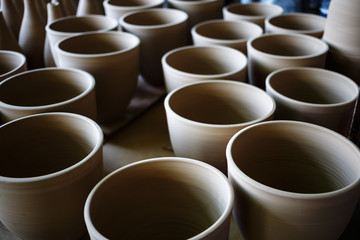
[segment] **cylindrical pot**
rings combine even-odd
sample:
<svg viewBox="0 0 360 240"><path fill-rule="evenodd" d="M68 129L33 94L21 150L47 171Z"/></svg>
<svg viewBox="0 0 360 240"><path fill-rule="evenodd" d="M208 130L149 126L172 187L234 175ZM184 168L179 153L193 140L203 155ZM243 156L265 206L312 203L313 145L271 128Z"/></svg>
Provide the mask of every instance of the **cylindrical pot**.
<svg viewBox="0 0 360 240"><path fill-rule="evenodd" d="M250 22L238 20L239 21L234 21L218 19L219 20L210 20L199 23L194 26L191 30L192 39L194 45L202 46L206 46L219 45L224 46L231 47L240 51L246 55L247 53L246 43L250 38L257 37L263 34L262 28L255 24Z"/></svg>
<svg viewBox="0 0 360 240"><path fill-rule="evenodd" d="M133 11L137 11L152 8L162 8L166 0L115 0L107 0L103 1L104 11L105 9L105 15L114 18L115 20L119 20L121 16L125 14Z"/></svg>
<svg viewBox="0 0 360 240"><path fill-rule="evenodd" d="M338 240L351 218L360 195L360 151L350 140L339 134L324 127L304 122L290 121L269 121L250 126L241 130L232 137L228 144L226 152L228 161L229 177L235 191L235 198L233 215L245 239L334 239Z"/></svg>
<svg viewBox="0 0 360 240"><path fill-rule="evenodd" d="M165 84L167 92L169 92L177 88L186 84L204 80L219 79L233 80L241 82L246 82L247 64L247 57L241 52L233 48L222 46L184 46L167 52L162 58L162 65L163 67Z"/></svg>
<svg viewBox="0 0 360 240"><path fill-rule="evenodd" d="M21 53L14 51L4 50L0 50L0 82L1 82L9 77L18 73L23 72L27 70L27 64L26 57Z"/></svg>
<svg viewBox="0 0 360 240"><path fill-rule="evenodd" d="M269 74L266 80L266 92L275 99L276 105L275 119L288 120L294 120L307 122L317 124L328 128L348 137L351 125L355 107L359 93L359 89L356 83L344 75L328 70L318 68L300 67L295 67L291 68L284 68L273 72Z"/></svg>
<svg viewBox="0 0 360 240"><path fill-rule="evenodd" d="M315 37L302 34L266 34L252 39L247 42L248 58L249 62L248 66L249 82L251 84L259 87L265 90L265 79L270 73L276 70L287 67L296 67L300 66L324 68L325 66L326 58L328 50L328 45L320 39Z"/></svg>
<svg viewBox="0 0 360 240"><path fill-rule="evenodd" d="M288 14L283 14L266 18L265 21L265 33L298 33L313 36L318 38L322 38L326 22L326 18L325 17L310 13L286 13Z"/></svg>
<svg viewBox="0 0 360 240"><path fill-rule="evenodd" d="M81 34L85 33L100 32L105 32L110 31L117 30L119 25L117 20L111 18L106 16L92 14L94 15L76 16L68 16L57 19L53 21L46 25L46 32L48 39L51 51L55 64L58 65L55 47L61 40L67 37Z"/></svg>
<svg viewBox="0 0 360 240"><path fill-rule="evenodd" d="M165 99L164 103L167 119L169 133L172 147L176 156L181 157L187 157L200 160L214 166L226 174L227 170L225 151L227 143L236 132L245 127L263 121L272 120L275 110L275 101L264 91L246 83L222 80L213 80L192 83L178 88L170 92Z"/></svg>
<svg viewBox="0 0 360 240"><path fill-rule="evenodd" d="M155 9L150 9L127 13L120 18L120 25L123 31L129 32L139 37L141 41L140 48L140 72L145 81L152 85L159 86L163 86L164 82L163 71L161 61L162 56L167 52L175 48L181 47L187 44L187 31L188 15L184 12L176 9L154 8Z"/></svg>
<svg viewBox="0 0 360 240"><path fill-rule="evenodd" d="M273 4L257 3L248 3L244 4L238 2L225 5L222 10L223 12L223 18L226 20L243 20L247 21L252 22L258 25L264 30L264 22L267 17L274 16L282 14L284 10L281 6Z"/></svg>
<svg viewBox="0 0 360 240"><path fill-rule="evenodd" d="M139 51L140 39L136 36L132 34L118 31L110 31L112 32L90 33L69 37L60 41L56 46L56 52L59 62L59 67L68 67L77 68L88 72L94 76L96 84L95 89L98 115L97 120L101 125L113 123L119 120L123 117L128 106L135 93L139 75Z"/></svg>
<svg viewBox="0 0 360 240"><path fill-rule="evenodd" d="M173 8L181 10L185 12L189 15L189 30L196 24L205 21L215 19L222 19L222 9L224 2L223 0L167 0L168 6L169 8Z"/></svg>
<svg viewBox="0 0 360 240"><path fill-rule="evenodd" d="M79 239L87 232L83 215L83 210L86 199L91 190L103 176L103 166L102 151L103 135L99 126L90 119L80 115L68 113L43 113L18 119L0 126L0 150L2 155L0 165L0 220L11 232L23 239L36 240L47 239Z"/></svg>
<svg viewBox="0 0 360 240"><path fill-rule="evenodd" d="M148 159L133 163L112 172L96 185L88 197L85 207L84 214L91 240L120 239L161 239L227 240L229 236L229 231L233 199L233 192L230 184L226 176L212 166L193 159L170 157Z"/></svg>
<svg viewBox="0 0 360 240"><path fill-rule="evenodd" d="M3 123L22 117L38 113L49 112L70 112L83 115L95 120L97 116L96 111L95 84L95 78L88 73L84 71L72 68L39 68L41 69L30 70L13 76L0 83L0 118Z"/></svg>

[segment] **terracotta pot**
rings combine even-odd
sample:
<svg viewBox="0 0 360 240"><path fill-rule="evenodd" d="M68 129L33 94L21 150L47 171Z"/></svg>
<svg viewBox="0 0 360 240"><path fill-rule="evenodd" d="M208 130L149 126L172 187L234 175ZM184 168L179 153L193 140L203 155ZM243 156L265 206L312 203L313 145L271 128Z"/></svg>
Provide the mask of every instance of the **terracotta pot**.
<svg viewBox="0 0 360 240"><path fill-rule="evenodd" d="M26 57L22 54L18 52L14 51L0 50L0 83L4 80L18 73L23 72L27 70L27 66Z"/></svg>
<svg viewBox="0 0 360 240"><path fill-rule="evenodd" d="M326 128L309 123L292 121L270 121L253 125L241 130L232 137L228 144L226 152L228 161L229 177L235 191L235 198L233 215L245 239L338 239L351 219L360 194L360 151L350 140L335 132Z"/></svg>
<svg viewBox="0 0 360 240"><path fill-rule="evenodd" d="M187 30L188 16L185 12L174 9L158 8L156 9L150 9L133 12L123 15L120 19L120 24L123 31L129 32L135 34L141 39L140 52L140 72L145 81L152 85L159 86L163 86L164 84L163 71L161 63L161 59L164 54L169 51L187 44Z"/></svg>
<svg viewBox="0 0 360 240"><path fill-rule="evenodd" d="M70 36L73 36L85 33L99 32L116 31L119 26L118 21L106 16L98 15L89 15L85 16L68 16L54 20L45 27L46 31L49 42L50 48L56 65L58 65L57 58L55 51L55 46L63 39Z"/></svg>
<svg viewBox="0 0 360 240"><path fill-rule="evenodd" d="M165 99L165 107L170 138L172 147L176 156L181 157L187 157L200 160L214 166L226 174L227 170L225 151L227 143L234 134L241 129L252 124L263 121L272 120L275 109L275 103L273 99L261 89L248 84L234 81L218 80L198 82L186 85L178 88L169 93Z"/></svg>
<svg viewBox="0 0 360 240"><path fill-rule="evenodd" d="M321 40L312 36L301 34L266 34L259 37L249 40L247 44L249 65L248 65L249 83L265 90L265 79L270 73L276 70L287 67L297 67L302 66L324 68L325 66L326 58L328 50L328 45Z"/></svg>
<svg viewBox="0 0 360 240"><path fill-rule="evenodd" d="M113 18L117 20L123 15L130 12L153 8L162 8L165 2L165 0L129 0L107 0L103 1L104 11L105 9L105 15Z"/></svg>
<svg viewBox="0 0 360 240"><path fill-rule="evenodd" d="M146 238L155 239L208 239L227 240L229 236L230 221L233 201L233 193L230 183L221 172L207 164L191 159L171 157L144 160L130 164L111 173L96 185L88 197L85 207L85 219L90 236L92 240L119 239L142 239Z"/></svg>
<svg viewBox="0 0 360 240"><path fill-rule="evenodd" d="M219 45L224 46L231 47L240 51L246 55L247 53L246 43L250 38L257 37L263 34L262 28L255 24L250 22L238 20L237 21L233 21L218 19L220 20L211 20L205 21L195 25L191 30L192 39L194 45L202 46L206 46Z"/></svg>
<svg viewBox="0 0 360 240"><path fill-rule="evenodd" d="M0 126L1 142L0 146L2 157L0 175L0 220L9 230L22 239L79 239L85 234L86 228L83 216L83 210L86 199L90 191L103 176L102 148L103 138L102 131L96 123L89 119L80 115L65 113L45 113L22 118Z"/></svg>
<svg viewBox="0 0 360 240"><path fill-rule="evenodd" d="M275 119L303 121L320 125L336 131L348 138L355 106L359 93L358 85L345 76L332 71L317 68L297 67L277 70L268 75L266 82L266 92L275 99L276 105Z"/></svg>
<svg viewBox="0 0 360 240"><path fill-rule="evenodd" d="M269 17L265 19L265 33L298 33L313 36L321 39L325 28L326 18L315 14L309 13L289 13L285 14Z"/></svg>
<svg viewBox="0 0 360 240"><path fill-rule="evenodd" d="M46 112L70 112L80 114L96 120L95 79L88 73L84 71L71 68L41 68L43 69L30 70L10 77L0 83L0 116L3 123L22 117L29 115Z"/></svg>
<svg viewBox="0 0 360 240"><path fill-rule="evenodd" d="M77 68L88 72L94 76L96 82L95 89L98 115L97 118L99 123L103 125L113 123L123 118L126 110L135 93L139 75L139 51L140 39L134 35L129 33L112 31L113 32L89 33L65 38L56 45L56 53L58 57L60 67L64 67Z"/></svg>
<svg viewBox="0 0 360 240"><path fill-rule="evenodd" d="M179 87L189 83L206 80L219 79L233 80L241 82L246 82L247 58L242 52L229 47L219 46L185 46L170 51L162 57L162 63L164 74L165 84L167 92L169 92Z"/></svg>
<svg viewBox="0 0 360 240"><path fill-rule="evenodd" d="M222 19L222 9L224 2L223 0L167 0L168 6L169 8L173 8L181 10L186 12L189 16L189 29L191 29L194 25L203 21L214 19Z"/></svg>
<svg viewBox="0 0 360 240"><path fill-rule="evenodd" d="M236 3L232 3L227 5L223 7L222 12L223 10L223 18L226 20L243 20L247 21L252 22L258 25L264 30L264 22L267 17L274 16L282 14L284 10L281 6L273 4L257 3L249 3L243 4L238 2Z"/></svg>

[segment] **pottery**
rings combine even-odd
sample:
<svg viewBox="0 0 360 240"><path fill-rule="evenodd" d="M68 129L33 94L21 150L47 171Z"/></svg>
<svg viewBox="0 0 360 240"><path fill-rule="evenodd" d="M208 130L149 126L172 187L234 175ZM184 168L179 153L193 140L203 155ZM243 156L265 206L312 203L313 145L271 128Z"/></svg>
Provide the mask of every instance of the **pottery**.
<svg viewBox="0 0 360 240"><path fill-rule="evenodd" d="M73 0L57 0L57 1L61 7L63 11L64 16L67 16L76 15L77 7L78 2Z"/></svg>
<svg viewBox="0 0 360 240"><path fill-rule="evenodd" d="M80 114L90 118L96 121L95 79L88 73L84 71L72 68L42 68L40 69L30 70L10 77L0 83L0 118L3 123L22 117L29 115L46 112L70 112Z"/></svg>
<svg viewBox="0 0 360 240"><path fill-rule="evenodd" d="M87 232L83 216L83 210L86 199L91 190L103 176L103 165L102 152L103 136L100 127L90 119L80 115L68 113L44 113L21 118L0 126L0 135L1 142L0 147L2 155L0 166L0 219L7 229L21 239L75 239L79 239Z"/></svg>
<svg viewBox="0 0 360 240"><path fill-rule="evenodd" d="M10 30L17 41L18 37L22 19L22 14L18 11L17 7L14 3L14 2L7 0L1 0L0 2L1 4L0 9L3 13L4 18L7 25Z"/></svg>
<svg viewBox="0 0 360 240"><path fill-rule="evenodd" d="M152 8L162 8L165 2L165 0L130 0L132 1L126 0L104 0L103 3L104 8L105 12L105 15L113 18L117 20L119 20L121 16L125 14L133 11L137 11Z"/></svg>
<svg viewBox="0 0 360 240"><path fill-rule="evenodd" d="M141 41L140 50L140 72L145 81L150 84L156 86L163 86L164 84L163 71L161 61L162 56L167 52L171 50L185 45L188 43L187 38L187 32L188 15L184 12L176 9L156 8L154 9L149 9L133 12L123 15L120 19L120 25L123 31L129 32L139 37Z"/></svg>
<svg viewBox="0 0 360 240"><path fill-rule="evenodd" d="M95 15L103 15L103 10L101 2L97 0L78 0L78 2L76 12L76 16Z"/></svg>
<svg viewBox="0 0 360 240"><path fill-rule="evenodd" d="M241 130L232 137L227 146L226 152L229 172L229 177L235 192L234 208L233 215L245 239L338 239L350 221L360 195L360 151L350 140L339 134L324 127L309 123L294 121L268 121L250 126Z"/></svg>
<svg viewBox="0 0 360 240"><path fill-rule="evenodd" d="M240 51L246 55L247 53L246 43L250 38L257 37L263 34L263 29L259 26L253 23L246 21L233 21L218 19L220 20L211 20L205 21L195 25L191 30L192 39L194 45L205 46L219 45L224 46L231 47Z"/></svg>
<svg viewBox="0 0 360 240"><path fill-rule="evenodd" d="M44 58L43 54L45 39L46 32L45 31L45 23L41 17L41 14L37 5L39 1L28 0L24 0L24 11L20 29L19 32L19 37L18 41L21 48L27 59L28 67L30 69L32 69L44 67Z"/></svg>
<svg viewBox="0 0 360 240"><path fill-rule="evenodd" d="M0 45L0 50L5 50L16 51L22 53L24 53L23 52L16 38L7 24L4 18L3 11L0 7L0 34L1 38Z"/></svg>
<svg viewBox="0 0 360 240"><path fill-rule="evenodd" d="M135 93L138 81L139 73L140 39L136 36L132 34L118 31L110 31L112 32L88 33L69 37L62 40L56 45L56 52L59 62L59 67L77 68L88 72L94 76L96 82L95 89L97 105L97 118L99 125L110 124L123 118L129 104Z"/></svg>
<svg viewBox="0 0 360 240"><path fill-rule="evenodd" d="M48 25L55 20L59 18L64 17L65 12L63 6L58 2L51 2L47 4L47 25ZM46 37L44 45L44 63L45 67L54 67L56 66L51 50L50 44L48 38L48 37L46 32Z"/></svg>
<svg viewBox="0 0 360 240"><path fill-rule="evenodd" d="M63 39L67 37L82 34L84 33L99 32L116 31L119 26L118 21L106 16L100 15L88 15L84 16L68 16L57 19L46 25L46 32L49 42L51 52L56 66L58 65L57 58L55 51L55 46Z"/></svg>
<svg viewBox="0 0 360 240"><path fill-rule="evenodd" d="M167 0L168 8L173 8L181 10L186 12L189 16L189 30L196 24L205 21L213 19L222 19L222 9L224 2L223 0Z"/></svg>
<svg viewBox="0 0 360 240"><path fill-rule="evenodd" d="M227 178L221 172L209 165L193 159L170 157L162 157L142 160L125 166L112 172L99 182L92 190L87 199L84 212L85 220L91 240L119 239L161 239L227 240L229 236L229 231L233 199L233 191Z"/></svg>
<svg viewBox="0 0 360 240"><path fill-rule="evenodd" d="M346 1L338 0L332 0L329 6L327 18L324 31L323 40L329 44L330 48L336 51L340 51L346 54L356 56L360 56L360 17L358 13L360 6L360 2L356 0L350 0Z"/></svg>
<svg viewBox="0 0 360 240"><path fill-rule="evenodd" d="M27 66L26 57L21 53L15 51L1 50L0 51L0 83L4 80L18 73L23 72L27 70Z"/></svg>
<svg viewBox="0 0 360 240"><path fill-rule="evenodd" d="M225 80L212 80L210 81L204 81L188 84L171 91L166 97L164 102L167 119L169 134L172 147L176 156L197 159L214 166L225 174L227 173L227 168L225 151L227 143L233 135L241 129L252 124L264 121L272 120L276 108L274 100L264 91L247 83Z"/></svg>
<svg viewBox="0 0 360 240"><path fill-rule="evenodd" d="M267 34L254 38L247 42L248 58L249 62L248 67L249 83L265 90L265 79L270 73L276 70L287 67L297 67L301 66L323 68L325 67L326 58L328 50L328 45L320 39L315 37L302 34Z"/></svg>
<svg viewBox="0 0 360 240"><path fill-rule="evenodd" d="M354 80L358 84L360 84L360 72L359 68L360 58L360 17L358 13L360 6L360 2L356 0L340 1L336 0L332 0L329 6L326 24L324 30L323 39L329 46L330 50L327 59L326 68L336 71L349 77Z"/></svg>
<svg viewBox="0 0 360 240"><path fill-rule="evenodd" d="M223 7L222 12L223 10L223 19L228 20L243 20L248 21L259 25L263 30L265 26L265 20L267 17L274 16L282 14L284 10L281 6L275 4L259 3L248 3L244 4L236 2L237 3L232 3L227 5Z"/></svg>
<svg viewBox="0 0 360 240"><path fill-rule="evenodd" d="M332 71L316 68L298 67L286 68L275 71L268 75L266 82L266 92L275 99L276 105L275 119L288 120L294 120L312 123L326 127L348 137L349 133L355 106L359 93L358 86L352 80L341 74Z"/></svg>
<svg viewBox="0 0 360 240"><path fill-rule="evenodd" d="M296 33L305 34L319 38L322 38L326 22L326 18L325 17L310 13L290 13L286 14L283 14L266 18L265 21L265 33Z"/></svg>
<svg viewBox="0 0 360 240"><path fill-rule="evenodd" d="M166 91L169 92L180 86L190 83L207 80L218 79L232 80L242 82L246 82L247 61L247 57L241 52L232 48L223 46L184 46L167 52L162 58L162 63L164 75Z"/></svg>

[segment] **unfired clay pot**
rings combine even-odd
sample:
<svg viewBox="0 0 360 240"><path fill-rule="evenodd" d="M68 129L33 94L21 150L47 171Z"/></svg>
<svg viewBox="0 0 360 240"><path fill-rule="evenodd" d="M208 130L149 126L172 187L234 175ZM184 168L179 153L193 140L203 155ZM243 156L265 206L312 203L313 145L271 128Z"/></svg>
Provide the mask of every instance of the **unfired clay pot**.
<svg viewBox="0 0 360 240"><path fill-rule="evenodd" d="M84 71L72 68L38 68L40 69L30 70L13 76L0 83L0 118L3 123L25 116L45 112L70 112L80 114L96 120L97 116L96 109L95 86L95 80L93 76Z"/></svg>
<svg viewBox="0 0 360 240"><path fill-rule="evenodd" d="M9 230L21 239L38 240L56 239L60 240L69 239L79 239L87 232L83 216L83 211L86 199L91 190L103 176L103 160L102 153L103 135L99 126L93 121L83 116L69 113L43 113L18 119L0 126L0 149L1 153L0 172L0 220Z"/></svg>
<svg viewBox="0 0 360 240"><path fill-rule="evenodd" d="M243 20L255 23L264 29L264 22L267 17L274 16L282 14L284 10L281 6L273 4L257 3L247 3L245 4L237 2L233 3L227 5L223 7L222 12L223 10L223 18L226 20Z"/></svg>
<svg viewBox="0 0 360 240"><path fill-rule="evenodd" d="M168 6L169 8L173 8L181 10L185 12L189 15L189 29L191 29L194 25L203 21L214 19L222 19L222 9L224 2L223 0L167 0Z"/></svg>
<svg viewBox="0 0 360 240"><path fill-rule="evenodd" d="M63 39L67 37L81 34L85 33L114 31L117 30L119 25L117 20L111 18L106 16L92 14L94 15L78 16L68 16L57 19L53 21L46 25L46 32L48 39L50 47L51 53L52 51L54 61L56 65L58 64L55 50L55 46Z"/></svg>
<svg viewBox="0 0 360 240"><path fill-rule="evenodd" d="M194 26L191 30L192 39L194 45L205 46L219 45L224 46L231 47L240 51L246 55L247 53L246 43L250 38L257 37L263 34L263 31L261 27L251 22L238 20L234 21L218 19L219 20L210 20L199 23Z"/></svg>
<svg viewBox="0 0 360 240"><path fill-rule="evenodd" d="M104 8L105 12L105 15L114 18L115 20L119 20L121 16L125 14L133 11L137 11L152 8L162 8L164 4L165 0L104 0L103 3Z"/></svg>
<svg viewBox="0 0 360 240"><path fill-rule="evenodd" d="M129 104L135 93L138 81L139 73L139 61L140 39L136 36L132 34L118 31L109 31L111 32L90 33L68 37L60 41L56 46L56 53L58 57L60 67L77 68L88 72L94 76L96 82L95 89L98 115L97 120L101 125L113 123L123 118Z"/></svg>
<svg viewBox="0 0 360 240"><path fill-rule="evenodd" d="M298 66L325 68L326 57L328 50L328 45L323 41L315 37L302 34L266 34L252 39L247 42L248 58L249 62L248 67L249 83L265 90L265 79L270 73L276 70L287 67L300 67Z"/></svg>
<svg viewBox="0 0 360 240"><path fill-rule="evenodd" d="M170 239L219 240L227 240L229 236L229 231L233 199L233 192L230 184L226 176L212 166L193 159L170 157L146 159L128 165L112 172L94 187L87 200L84 213L88 231L92 240L118 239L151 239L166 240Z"/></svg>
<svg viewBox="0 0 360 240"><path fill-rule="evenodd" d="M163 86L164 82L163 71L161 61L162 56L169 51L175 48L181 47L188 44L187 34L188 14L182 11L174 9L158 8L149 9L127 13L120 18L120 25L123 31L132 33L139 37L141 41L140 48L140 71L142 76L147 83L157 86Z"/></svg>
<svg viewBox="0 0 360 240"><path fill-rule="evenodd" d="M27 70L27 64L26 57L21 53L15 51L5 50L0 50L0 82L1 82L7 78L18 73L23 72Z"/></svg>
<svg viewBox="0 0 360 240"><path fill-rule="evenodd" d="M162 63L164 74L165 85L167 92L169 92L177 88L186 84L201 81L215 79L220 79L233 80L241 82L246 82L247 64L247 57L241 52L233 48L222 46L184 46L167 52L162 58Z"/></svg>
<svg viewBox="0 0 360 240"><path fill-rule="evenodd" d="M245 239L292 239L296 240L311 239L323 239L336 240L341 235L351 218L360 195L360 153L358 147L345 137L324 127L304 122L290 121L269 121L250 126L241 130L232 137L228 144L226 152L228 163L229 177L235 192L235 198L233 215Z"/></svg>
<svg viewBox="0 0 360 240"><path fill-rule="evenodd" d="M283 14L266 18L265 21L265 33L297 33L304 34L316 37L321 38L323 34L326 22L326 18L325 17L310 13L286 13L288 14Z"/></svg>
<svg viewBox="0 0 360 240"><path fill-rule="evenodd" d="M181 157L187 157L200 160L214 166L226 174L227 168L225 153L226 145L229 140L236 132L245 127L258 122L272 120L275 110L275 101L264 91L247 83L225 80L212 80L192 83L178 88L170 92L165 99L164 103L165 107L170 138L172 147L176 156Z"/></svg>
<svg viewBox="0 0 360 240"><path fill-rule="evenodd" d="M285 68L275 71L268 75L266 82L266 91L274 98L276 105L275 119L304 121L320 125L336 131L348 138L354 112L355 105L359 94L359 90L357 84L349 78L343 75L326 69L303 67L294 67L292 68Z"/></svg>

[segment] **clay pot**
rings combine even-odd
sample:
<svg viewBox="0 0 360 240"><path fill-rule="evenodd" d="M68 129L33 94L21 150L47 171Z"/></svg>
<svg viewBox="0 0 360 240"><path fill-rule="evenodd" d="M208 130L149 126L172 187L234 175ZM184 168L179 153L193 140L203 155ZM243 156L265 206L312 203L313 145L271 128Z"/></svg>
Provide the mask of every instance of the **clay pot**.
<svg viewBox="0 0 360 240"><path fill-rule="evenodd" d="M0 34L1 38L0 45L0 50L5 50L16 51L22 53L24 53L23 52L15 36L9 27L6 22L3 13L3 11L0 7Z"/></svg>
<svg viewBox="0 0 360 240"><path fill-rule="evenodd" d="M228 162L229 178L234 188L235 198L233 215L245 239L338 239L351 219L360 194L360 151L350 140L335 132L324 127L304 122L290 121L269 121L250 126L241 130L232 137L228 144L226 152Z"/></svg>
<svg viewBox="0 0 360 240"><path fill-rule="evenodd" d="M320 39L310 36L302 34L266 34L252 39L247 42L248 56L249 63L248 65L249 83L265 90L265 79L270 73L276 70L287 67L297 67L302 66L324 68L325 66L326 58L328 50L328 45Z"/></svg>
<svg viewBox="0 0 360 240"><path fill-rule="evenodd" d="M223 0L167 0L168 6L169 8L173 8L181 10L186 12L189 16L189 30L196 24L205 21L213 19L222 19L222 9L224 2Z"/></svg>
<svg viewBox="0 0 360 240"><path fill-rule="evenodd" d="M165 107L170 138L172 147L176 156L181 157L187 157L200 160L216 167L225 174L227 173L227 168L225 152L226 146L231 137L238 131L247 126L263 121L272 120L275 110L275 103L273 99L261 89L248 84L234 81L218 80L211 80L192 83L178 88L170 92L165 99Z"/></svg>
<svg viewBox="0 0 360 240"><path fill-rule="evenodd" d="M3 123L22 117L38 113L49 112L70 112L80 114L96 120L95 79L87 72L71 68L41 68L43 69L30 70L10 77L0 83L0 116Z"/></svg>
<svg viewBox="0 0 360 240"><path fill-rule="evenodd" d="M244 4L236 2L237 3L232 3L227 5L223 7L222 12L223 10L223 18L226 20L243 20L247 21L252 22L258 25L264 30L265 19L268 17L274 16L282 14L284 10L281 6L273 4L257 3L248 3Z"/></svg>
<svg viewBox="0 0 360 240"><path fill-rule="evenodd" d="M23 72L27 70L27 66L26 57L22 54L18 52L14 51L0 50L0 83L9 77L21 72Z"/></svg>
<svg viewBox="0 0 360 240"><path fill-rule="evenodd" d="M218 46L185 46L170 51L162 57L162 63L164 74L165 84L167 92L169 92L180 86L198 81L217 79L236 80L234 81L244 82L246 81L247 59L243 53L230 47Z"/></svg>
<svg viewBox="0 0 360 240"><path fill-rule="evenodd" d="M307 13L289 13L285 14L269 17L265 19L265 33L298 33L313 36L321 39L325 28L326 18L315 14Z"/></svg>
<svg viewBox="0 0 360 240"><path fill-rule="evenodd" d="M88 72L94 76L96 83L95 89L97 105L98 121L101 125L113 123L123 118L129 104L135 93L138 81L139 73L139 61L140 39L136 36L132 34L118 31L110 31L112 32L88 33L69 37L62 40L56 45L56 52L60 67L77 68Z"/></svg>
<svg viewBox="0 0 360 240"><path fill-rule="evenodd" d="M349 133L355 106L359 93L358 86L350 79L345 76L332 71L316 68L298 67L286 68L275 71L268 75L266 82L266 92L275 99L276 105L275 119L303 121L320 125L333 130L347 137L349 136Z"/></svg>
<svg viewBox="0 0 360 240"><path fill-rule="evenodd" d="M88 197L85 207L85 219L90 237L94 240L117 239L142 239L146 238L155 239L181 239L208 240L212 239L225 240L229 239L229 231L233 199L233 192L230 184L226 177L221 172L209 165L192 159L169 157L148 159L133 163L112 172L96 185Z"/></svg>
<svg viewBox="0 0 360 240"><path fill-rule="evenodd" d="M327 19L324 31L323 40L329 45L330 49L327 59L327 64L326 68L343 74L351 78L360 86L360 70L359 66L360 62L360 17L358 13L360 8L360 2L356 0L341 1L337 0L331 0L328 11Z"/></svg>
<svg viewBox="0 0 360 240"><path fill-rule="evenodd" d="M43 55L45 39L46 34L45 29L45 23L43 17L42 9L38 7L39 1L28 0L24 0L24 12L19 33L19 37L18 41L21 48L26 56L29 69L32 69L44 67L44 55Z"/></svg>
<svg viewBox="0 0 360 240"><path fill-rule="evenodd" d="M52 53L55 64L58 65L57 58L55 51L55 46L63 39L70 36L73 36L85 33L99 32L116 31L119 25L117 21L109 17L104 16L100 15L88 15L84 16L68 16L57 19L48 24L45 29L46 29L47 36L49 41L50 49Z"/></svg>
<svg viewBox="0 0 360 240"><path fill-rule="evenodd" d="M231 47L240 51L246 55L247 53L246 43L250 38L257 37L263 34L262 28L255 24L250 22L238 20L237 21L233 21L218 19L220 20L213 20L205 21L195 25L191 30L192 39L194 45L202 46L206 46L219 45L224 46Z"/></svg>
<svg viewBox="0 0 360 240"><path fill-rule="evenodd" d="M171 50L185 45L188 43L187 38L187 30L188 16L185 12L175 9L157 8L155 9L149 9L133 12L123 15L120 19L120 25L123 31L132 33L139 37L141 41L140 49L140 71L142 76L147 83L157 86L163 86L164 84L163 71L161 61L162 56L167 52Z"/></svg>
<svg viewBox="0 0 360 240"><path fill-rule="evenodd" d="M95 15L103 15L103 10L101 2L97 0L78 0L78 2L76 12L76 16Z"/></svg>
<svg viewBox="0 0 360 240"><path fill-rule="evenodd" d="M126 0L107 0L103 1L104 11L105 9L105 15L113 18L118 21L120 17L125 14L130 12L153 8L162 8L165 2L165 0L131 0L132 1Z"/></svg>
<svg viewBox="0 0 360 240"><path fill-rule="evenodd" d="M86 228L83 216L83 210L86 199L91 190L103 175L102 147L103 137L100 127L93 121L83 116L69 113L44 113L21 118L0 126L0 136L1 141L0 148L2 156L0 165L0 220L10 231L20 238L25 239L79 239L85 234Z"/></svg>

